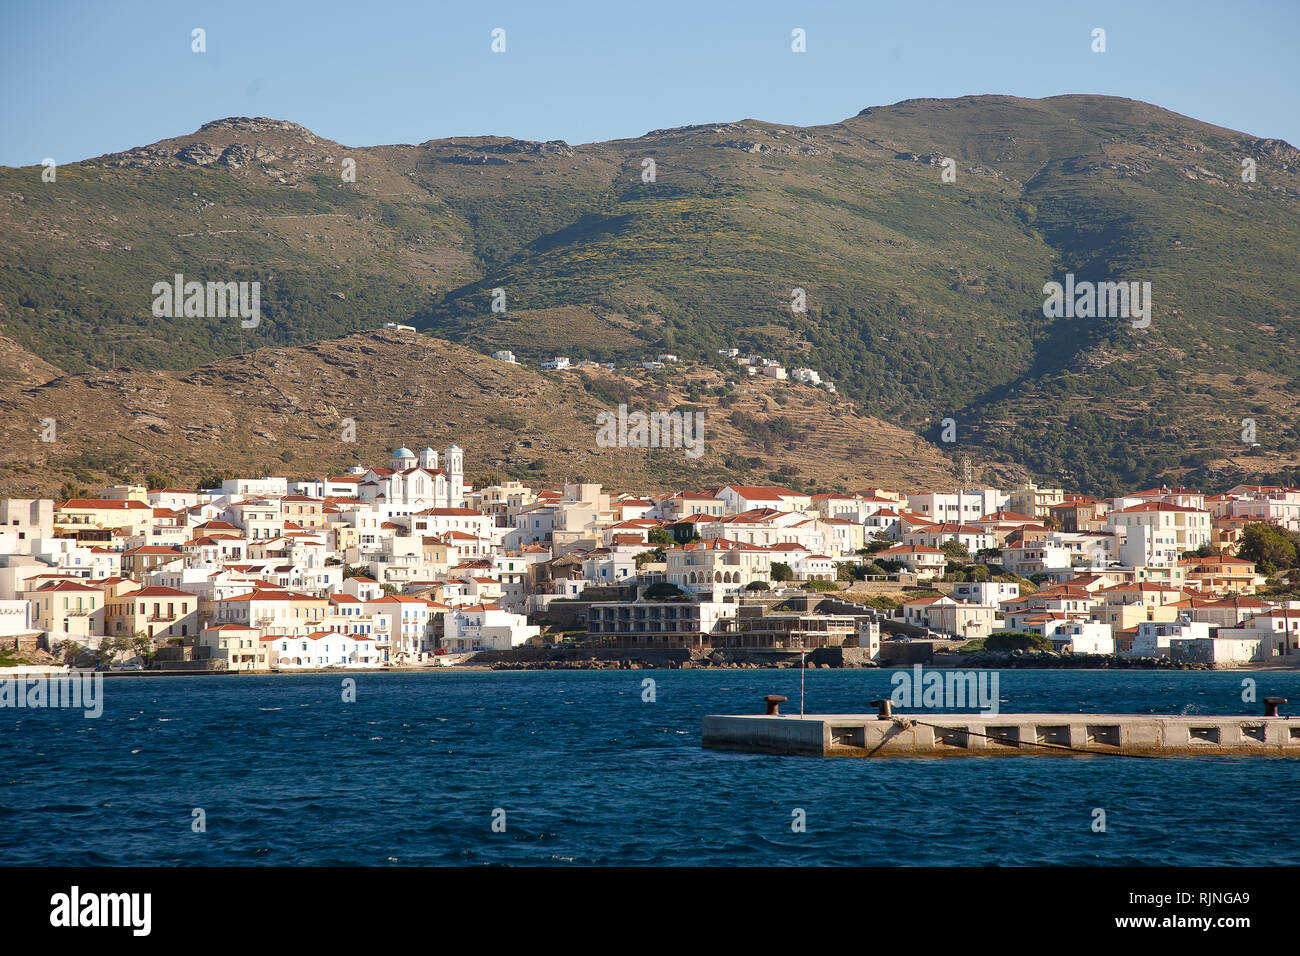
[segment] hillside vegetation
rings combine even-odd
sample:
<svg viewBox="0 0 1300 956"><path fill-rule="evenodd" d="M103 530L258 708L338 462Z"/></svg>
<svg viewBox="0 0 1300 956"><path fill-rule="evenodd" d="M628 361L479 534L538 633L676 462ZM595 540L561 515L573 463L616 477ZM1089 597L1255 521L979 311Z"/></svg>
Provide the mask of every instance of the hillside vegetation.
<svg viewBox="0 0 1300 956"><path fill-rule="evenodd" d="M106 481L206 487L223 477L272 474L307 480L340 475L352 464L384 465L395 446L464 447L468 478L475 484L514 478L539 489L582 478L632 493L715 486L732 481L780 482L812 491L851 486L948 484L954 479L949 462L913 433L858 414L848 402L815 389L759 380L728 381L707 367L650 375L579 371L542 373L491 359L460 346L415 333L379 331L299 347L261 349L184 371L101 371L59 377L0 402L0 496L59 495L93 489ZM703 454L692 458L681 448L599 448L597 414L623 403L631 410L698 412L704 440ZM54 419L54 441L44 441L46 420Z"/></svg>
<svg viewBox="0 0 1300 956"><path fill-rule="evenodd" d="M296 347L399 321L481 352L510 347L524 361L563 355L627 362L662 349L717 365L717 348L734 347L820 370L866 415L917 433L950 459L970 454L979 472L1016 463L1038 479L1100 494L1161 479L1222 485L1242 479L1300 481L1300 323L1300 153L1288 144L1216 127L1145 104L1111 97L1067 96L1039 100L979 96L874 107L838 124L802 129L752 120L656 131L635 139L576 146L476 136L405 146L344 147L281 120L221 119L188 136L59 168L57 183L41 183L39 168L0 169L0 332L25 353L27 369L0 388L27 387L52 370L70 376L115 368L180 371L259 347ZM188 279L262 282L262 322L251 330L230 319L156 319L149 312L152 284L180 272ZM1150 281L1155 304L1149 329L1118 319L1044 319L1042 286L1069 273L1081 280ZM945 417L956 421L957 443L940 442ZM491 312L492 289L505 289L507 312ZM807 312L791 313L794 288L806 290ZM1243 440L1243 419L1253 419L1258 448ZM941 179L946 156L956 161L956 182ZM1245 158L1256 162L1256 182L1241 181ZM356 162L355 183L341 177L345 158ZM655 182L642 181L646 158L655 160Z"/></svg>

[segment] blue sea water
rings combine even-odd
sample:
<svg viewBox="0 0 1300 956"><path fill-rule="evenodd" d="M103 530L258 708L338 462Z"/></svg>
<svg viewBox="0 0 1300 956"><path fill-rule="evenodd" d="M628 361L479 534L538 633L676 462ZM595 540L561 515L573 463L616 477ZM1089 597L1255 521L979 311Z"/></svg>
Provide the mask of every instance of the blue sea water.
<svg viewBox="0 0 1300 956"><path fill-rule="evenodd" d="M104 683L104 716L85 720L80 711L0 709L0 865L1039 865L1239 865L1300 863L1296 792L1300 760L1279 758L1129 759L1110 757L1036 757L867 760L747 755L703 750L700 719L707 713L757 713L766 693L784 693L798 710L799 671L674 671L356 673L356 702L343 703L342 675L112 679ZM999 674L1002 712L1261 713L1261 704L1242 702L1242 679L1255 679L1258 699L1276 694L1300 703L1300 674L1290 672L1015 671ZM889 670L814 670L807 672L807 712L858 712L891 689ZM1106 811L1106 832L1092 832L1095 807ZM191 828L196 807L206 814L206 832ZM644 679L655 680L655 702L643 701ZM806 816L806 832L791 829L797 809Z"/></svg>

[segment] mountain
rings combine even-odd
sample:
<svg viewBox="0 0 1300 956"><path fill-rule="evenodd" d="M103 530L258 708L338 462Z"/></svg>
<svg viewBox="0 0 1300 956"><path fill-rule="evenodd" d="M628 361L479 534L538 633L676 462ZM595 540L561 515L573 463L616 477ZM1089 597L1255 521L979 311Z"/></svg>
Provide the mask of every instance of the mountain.
<svg viewBox="0 0 1300 956"><path fill-rule="evenodd" d="M383 464L397 445L445 447L453 441L465 449L467 478L476 484L513 477L538 489L581 478L631 492L715 486L734 481L789 484L812 490L878 485L949 484L954 478L950 462L912 432L862 416L847 401L817 389L782 384L761 376L727 385L723 375L707 367L683 368L665 382L589 368L549 376L417 333L380 330L298 347L263 348L184 371L108 370L58 376L0 400L0 496L28 497L145 478L151 486L205 484L227 476L274 474L306 479L340 475L352 464ZM619 406L697 414L705 446L697 458L686 454L700 431L687 435L687 447L646 450L597 446L598 415ZM816 421L815 435L798 427Z"/></svg>
<svg viewBox="0 0 1300 956"><path fill-rule="evenodd" d="M235 118L210 122L189 136L61 167L54 183L41 182L40 167L0 171L0 332L30 357L27 385L45 364L71 377L118 367L181 371L259 347L297 347L398 321L483 353L507 347L526 361L562 355L628 362L665 349L734 372L715 350L730 347L821 370L864 415L921 434L937 453L1001 470L1016 465L1041 480L1099 494L1161 479L1219 485L1244 479L1300 481L1300 324L1300 152L1288 144L1216 127L1139 102L1100 96L976 96L873 107L838 124L800 128L751 120L655 131L638 138L577 146L481 136L368 148L344 147L282 120ZM1149 328L1121 319L1045 319L1043 286L1069 273L1081 281L1150 281L1153 306ZM151 288L178 273L188 280L261 282L261 323L245 330L237 319L154 318ZM822 422L798 422L811 448ZM791 312L794 289L806 293L807 312ZM1255 182L1242 182L1242 159L1255 162ZM494 289L504 289L506 312L492 312ZM944 443L943 419L951 419L957 441ZM955 182L943 181L947 157L955 161ZM1253 420L1257 447L1242 437Z"/></svg>

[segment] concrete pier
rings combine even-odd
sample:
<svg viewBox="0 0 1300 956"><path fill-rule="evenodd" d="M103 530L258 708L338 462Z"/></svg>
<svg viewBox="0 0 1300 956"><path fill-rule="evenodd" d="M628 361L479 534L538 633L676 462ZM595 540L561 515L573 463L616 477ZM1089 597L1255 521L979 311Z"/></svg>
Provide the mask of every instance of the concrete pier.
<svg viewBox="0 0 1300 956"><path fill-rule="evenodd" d="M1193 716L1102 714L914 714L762 715L710 715L703 719L703 747L759 753L825 756L971 756L1120 754L1137 756L1252 755L1300 757L1300 719L1281 716Z"/></svg>

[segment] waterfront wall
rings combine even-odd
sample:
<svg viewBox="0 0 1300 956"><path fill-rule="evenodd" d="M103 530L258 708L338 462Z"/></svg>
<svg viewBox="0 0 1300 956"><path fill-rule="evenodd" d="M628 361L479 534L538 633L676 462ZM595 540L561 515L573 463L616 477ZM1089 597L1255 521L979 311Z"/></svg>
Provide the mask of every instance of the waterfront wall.
<svg viewBox="0 0 1300 956"><path fill-rule="evenodd" d="M0 650L14 651L19 654L32 653L46 649L46 642L43 632L28 632L19 634L0 636Z"/></svg>

